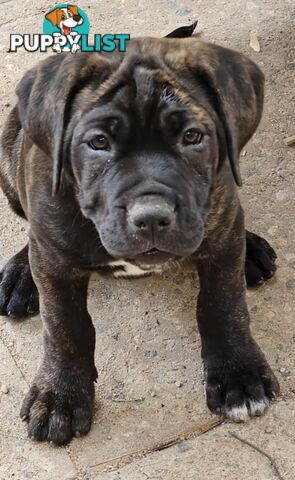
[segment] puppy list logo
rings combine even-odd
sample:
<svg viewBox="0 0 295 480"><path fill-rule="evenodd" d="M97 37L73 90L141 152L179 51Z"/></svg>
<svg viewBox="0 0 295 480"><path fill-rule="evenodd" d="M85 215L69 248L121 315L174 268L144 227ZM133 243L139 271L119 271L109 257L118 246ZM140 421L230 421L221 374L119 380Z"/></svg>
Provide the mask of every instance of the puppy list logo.
<svg viewBox="0 0 295 480"><path fill-rule="evenodd" d="M56 7L48 12L45 16L43 24L43 34L53 36L55 41L52 47L57 53L61 53L61 51L67 51L71 50L73 54L81 48L80 43L81 42L80 35L89 35L90 31L90 24L87 15L75 5L70 5L64 4Z"/></svg>
<svg viewBox="0 0 295 480"><path fill-rule="evenodd" d="M57 53L65 52L69 52L75 53L79 50L83 52L112 52L117 49L121 52L126 51L126 43L130 38L130 34L94 34L92 43L90 37L90 23L88 17L84 11L76 5L68 4L60 4L55 7L46 13L43 25L43 34L26 34L22 35L18 34L10 34L10 52L16 52L19 48L23 48L29 52L33 52L38 51L45 52L50 48Z"/></svg>

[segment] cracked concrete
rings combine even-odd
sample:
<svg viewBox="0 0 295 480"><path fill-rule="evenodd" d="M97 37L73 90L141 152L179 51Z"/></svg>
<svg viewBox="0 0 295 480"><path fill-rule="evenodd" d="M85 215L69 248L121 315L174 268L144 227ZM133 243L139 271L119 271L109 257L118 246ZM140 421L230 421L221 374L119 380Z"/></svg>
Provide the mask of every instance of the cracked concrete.
<svg viewBox="0 0 295 480"><path fill-rule="evenodd" d="M294 2L290 0L213 1L185 0L115 0L111 3L82 0L77 4L89 14L93 32L129 32L133 35L150 35L161 36L179 26L197 18L205 39L245 52L260 65L266 76L266 99L263 119L256 135L246 147L241 158L244 187L241 193L249 227L268 238L277 250L279 268L276 277L263 287L247 292L254 335L266 354L281 383L282 395L265 416L243 425L222 424L194 438L183 440L182 434L192 430L203 431L213 425L216 419L206 408L203 388L199 338L196 327L195 307L198 284L196 274L190 267L158 277L130 281L93 278L90 289L89 307L97 330L96 362L99 374L94 425L88 437L74 440L68 447L59 448L30 441L18 416L22 398L37 369L42 354L41 323L38 316L20 323L0 317L0 383L8 387L9 393L0 395L0 479L120 480L229 479L274 480L278 478L268 459L228 434L232 431L255 444L275 458L284 480L295 479L295 396L294 359L295 261L294 238L295 231L294 184L295 171L294 148L284 145L284 138L294 134ZM24 72L41 58L41 54L7 53L10 33L35 33L40 31L44 14L57 2L26 0L0 3L0 44L1 74L0 127L14 102L14 88ZM0 201L0 265L26 243L27 225L12 214L2 195ZM175 446L141 457L141 452L177 436L181 439ZM250 31L258 35L262 51L256 54L249 47Z"/></svg>

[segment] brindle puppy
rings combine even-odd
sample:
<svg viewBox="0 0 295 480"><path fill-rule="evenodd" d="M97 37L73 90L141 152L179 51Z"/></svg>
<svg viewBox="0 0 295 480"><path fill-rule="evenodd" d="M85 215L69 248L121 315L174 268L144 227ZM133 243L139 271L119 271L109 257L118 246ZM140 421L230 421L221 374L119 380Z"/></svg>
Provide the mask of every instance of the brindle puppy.
<svg viewBox="0 0 295 480"><path fill-rule="evenodd" d="M200 290L197 313L206 378L207 402L210 409L235 421L262 414L279 389L278 383L249 329L249 317L245 297L245 258L246 248L243 210L240 204L236 185L241 185L238 159L240 151L253 134L260 120L263 102L263 75L254 63L239 53L192 38L180 39L139 38L130 41L126 54L64 54L48 58L26 74L17 88L18 102L8 118L2 138L1 184L13 210L30 222L29 245L8 262L2 273L0 304L2 314L17 316L38 310L37 287L40 299L40 311L44 326L44 360L21 409L21 417L28 422L29 436L62 444L77 436L86 434L90 429L94 395L93 383L97 376L94 360L95 332L87 307L87 287L91 271L111 272L115 277L134 276L163 270L168 264L189 257L195 262L200 276ZM266 242L249 232L247 238L248 254L246 268L252 284L273 274L275 254Z"/></svg>

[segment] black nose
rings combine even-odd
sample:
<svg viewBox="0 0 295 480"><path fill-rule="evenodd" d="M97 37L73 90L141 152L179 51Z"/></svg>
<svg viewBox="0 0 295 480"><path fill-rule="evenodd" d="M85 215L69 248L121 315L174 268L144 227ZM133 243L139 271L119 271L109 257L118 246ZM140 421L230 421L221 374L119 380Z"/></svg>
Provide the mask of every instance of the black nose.
<svg viewBox="0 0 295 480"><path fill-rule="evenodd" d="M146 195L139 198L128 210L128 223L134 228L150 234L167 230L172 227L175 221L175 214L173 206L168 203L165 199L159 196L150 195Z"/></svg>
<svg viewBox="0 0 295 480"><path fill-rule="evenodd" d="M81 20L81 16L79 15L73 15L73 19L77 22L79 22Z"/></svg>

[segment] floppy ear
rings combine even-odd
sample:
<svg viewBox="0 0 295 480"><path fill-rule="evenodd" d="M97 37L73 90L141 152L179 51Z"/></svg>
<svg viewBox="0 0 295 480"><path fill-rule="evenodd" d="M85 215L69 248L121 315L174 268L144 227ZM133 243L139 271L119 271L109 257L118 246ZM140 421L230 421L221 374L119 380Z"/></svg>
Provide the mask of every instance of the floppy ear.
<svg viewBox="0 0 295 480"><path fill-rule="evenodd" d="M198 20L195 21L195 22L188 26L183 26L176 29L171 32L164 37L168 38L183 38L192 36L196 27L198 23Z"/></svg>
<svg viewBox="0 0 295 480"><path fill-rule="evenodd" d="M189 68L196 80L203 83L208 92L223 127L227 148L227 152L234 178L238 186L242 186L239 164L239 155L242 149L254 133L259 123L262 114L264 93L264 75L255 63L245 56L237 52L218 46L195 40L195 48L190 49L189 56L187 57Z"/></svg>
<svg viewBox="0 0 295 480"><path fill-rule="evenodd" d="M93 53L89 55L81 53L75 56L64 54L50 57L25 74L16 89L18 100L17 104L21 125L26 135L49 157L53 159L52 193L56 194L59 190L64 159L68 152L64 143L66 129L71 118L71 106L76 95L94 79L97 88L112 72L111 63L104 60L97 54Z"/></svg>
<svg viewBox="0 0 295 480"><path fill-rule="evenodd" d="M73 5L69 6L68 5L68 9L73 15L77 15L79 14L78 11L78 7L76 6L71 6Z"/></svg>
<svg viewBox="0 0 295 480"><path fill-rule="evenodd" d="M45 17L48 20L53 24L51 25L57 26L58 22L58 16L57 14L59 9L56 9L48 13Z"/></svg>

